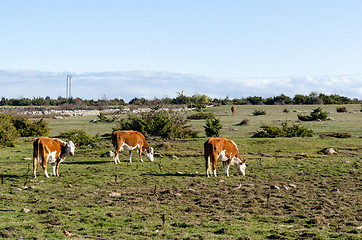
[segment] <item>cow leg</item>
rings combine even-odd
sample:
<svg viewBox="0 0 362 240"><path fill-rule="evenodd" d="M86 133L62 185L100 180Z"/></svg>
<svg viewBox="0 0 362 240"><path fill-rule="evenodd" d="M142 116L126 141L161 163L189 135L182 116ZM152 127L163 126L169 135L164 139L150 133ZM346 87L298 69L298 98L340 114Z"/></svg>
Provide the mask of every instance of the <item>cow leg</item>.
<svg viewBox="0 0 362 240"><path fill-rule="evenodd" d="M224 168L224 172L225 176L229 177L229 165L227 161L225 161L223 162Z"/></svg>
<svg viewBox="0 0 362 240"><path fill-rule="evenodd" d="M42 166L44 171L45 177L49 178L49 176L47 172L47 165L42 164L44 165Z"/></svg>
<svg viewBox="0 0 362 240"><path fill-rule="evenodd" d="M130 150L129 153L130 153L129 160L130 164L132 161L132 150Z"/></svg>
<svg viewBox="0 0 362 240"><path fill-rule="evenodd" d="M58 178L59 174L59 170L60 162L62 161L58 160L60 161L57 161L55 170L55 172L53 168L53 171L56 177L57 176Z"/></svg>
<svg viewBox="0 0 362 240"><path fill-rule="evenodd" d="M120 149L120 147L114 147L114 162L115 164L120 163L119 157L118 156Z"/></svg>
<svg viewBox="0 0 362 240"><path fill-rule="evenodd" d="M212 160L211 158L213 170L214 176L215 177L217 177L216 170L217 163L218 159L218 157L214 152L212 155Z"/></svg>
<svg viewBox="0 0 362 240"><path fill-rule="evenodd" d="M51 163L52 172L52 176L56 176L56 171L55 173L56 165L55 163Z"/></svg>
<svg viewBox="0 0 362 240"><path fill-rule="evenodd" d="M34 157L33 160L33 177L36 178L36 170L38 162L38 158L36 157Z"/></svg>
<svg viewBox="0 0 362 240"><path fill-rule="evenodd" d="M48 178L49 178L49 176L47 170L47 165L48 157L50 157L46 154L43 154L44 158L42 162L42 167L44 171L45 176Z"/></svg>
<svg viewBox="0 0 362 240"><path fill-rule="evenodd" d="M143 162L142 157L142 152L140 148L138 152L139 152L140 160L140 162Z"/></svg>

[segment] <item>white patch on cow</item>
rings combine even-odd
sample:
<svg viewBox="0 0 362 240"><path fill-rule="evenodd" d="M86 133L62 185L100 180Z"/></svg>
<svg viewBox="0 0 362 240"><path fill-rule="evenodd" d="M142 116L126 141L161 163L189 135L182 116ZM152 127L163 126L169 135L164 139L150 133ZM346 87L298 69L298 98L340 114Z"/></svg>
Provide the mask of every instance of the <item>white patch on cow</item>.
<svg viewBox="0 0 362 240"><path fill-rule="evenodd" d="M139 145L138 143L136 146L132 146L128 145L125 143L124 143L121 148L120 151L126 150L131 151L137 148L138 150L140 146Z"/></svg>
<svg viewBox="0 0 362 240"><path fill-rule="evenodd" d="M227 161L228 159L226 156L226 150L222 150L224 151L221 151L218 157L218 161Z"/></svg>
<svg viewBox="0 0 362 240"><path fill-rule="evenodd" d="M56 153L57 153L55 150L54 152L50 152L48 156L47 162L51 164L55 163L56 161Z"/></svg>

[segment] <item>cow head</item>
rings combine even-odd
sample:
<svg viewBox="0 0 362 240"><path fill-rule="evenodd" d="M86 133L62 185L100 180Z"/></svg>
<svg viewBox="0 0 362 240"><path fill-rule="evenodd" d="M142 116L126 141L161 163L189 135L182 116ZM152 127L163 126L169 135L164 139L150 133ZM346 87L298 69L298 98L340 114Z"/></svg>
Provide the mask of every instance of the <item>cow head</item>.
<svg viewBox="0 0 362 240"><path fill-rule="evenodd" d="M70 140L67 144L66 142L66 149L65 147L66 151L66 154L72 156L74 155L75 148L77 144L75 144L71 141Z"/></svg>
<svg viewBox="0 0 362 240"><path fill-rule="evenodd" d="M245 176L246 164L245 165L246 160L245 158L241 160L239 159L237 160L240 160L236 162L235 165L239 174L243 174L241 175Z"/></svg>
<svg viewBox="0 0 362 240"><path fill-rule="evenodd" d="M145 150L145 156L148 157L146 158L152 162L153 160L154 162L154 151L152 147L149 147L149 148Z"/></svg>

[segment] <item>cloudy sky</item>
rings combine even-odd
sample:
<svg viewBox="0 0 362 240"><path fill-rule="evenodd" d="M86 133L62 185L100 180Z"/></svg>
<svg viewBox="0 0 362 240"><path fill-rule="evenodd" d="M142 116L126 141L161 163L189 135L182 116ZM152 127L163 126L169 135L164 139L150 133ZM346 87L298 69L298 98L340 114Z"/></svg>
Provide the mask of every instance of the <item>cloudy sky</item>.
<svg viewBox="0 0 362 240"><path fill-rule="evenodd" d="M173 97L182 90L188 95L203 94L213 97L239 98L253 96L271 97L283 93L291 97L297 94L308 94L313 91L362 99L362 13L362 1L356 0L305 0L301 1L279 0L229 0L225 1L213 0L152 0L105 0L50 1L44 0L15 0L0 2L0 45L0 95L6 97L51 97L66 96L66 75L72 75L72 96L90 99L107 98L122 98L128 101L134 97L154 98Z"/></svg>

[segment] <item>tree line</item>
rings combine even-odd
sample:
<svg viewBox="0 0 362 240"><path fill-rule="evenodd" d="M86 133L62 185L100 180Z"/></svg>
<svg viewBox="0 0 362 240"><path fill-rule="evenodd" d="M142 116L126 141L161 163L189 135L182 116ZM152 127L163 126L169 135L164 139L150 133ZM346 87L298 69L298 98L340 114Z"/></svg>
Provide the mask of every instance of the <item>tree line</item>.
<svg viewBox="0 0 362 240"><path fill-rule="evenodd" d="M198 94L191 96L187 96L182 92L177 92L177 97L171 98L166 97L161 99L156 98L151 100L149 99L135 97L127 103L121 98L92 100L77 98L70 98L70 99L59 97L57 99L53 99L48 96L44 98L42 97L37 97L32 99L28 98L21 98L17 99L13 98L8 99L3 96L0 102L0 106L69 106L88 107L93 106L97 107L108 106L115 106L132 104L133 105L147 105L154 106L167 104L174 105L179 105L181 104L193 107L198 107L202 108L203 106L211 104L216 105L247 105L245 104L254 105L282 105L286 104L299 105L324 104L349 104L360 103L360 100L356 99L351 99L347 97L335 94L329 95L313 92L308 95L297 94L292 98L283 94L273 97L265 98L258 96L251 96L244 98L237 98L231 99L228 97L221 99L215 98L211 98L205 95Z"/></svg>

